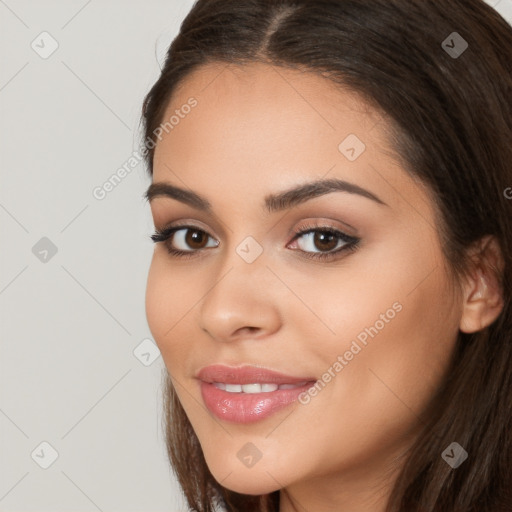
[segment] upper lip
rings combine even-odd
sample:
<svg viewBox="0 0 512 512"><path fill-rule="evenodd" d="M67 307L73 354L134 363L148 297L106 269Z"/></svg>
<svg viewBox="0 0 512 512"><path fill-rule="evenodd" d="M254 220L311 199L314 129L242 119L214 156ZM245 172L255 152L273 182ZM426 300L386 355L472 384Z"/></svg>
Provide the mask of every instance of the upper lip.
<svg viewBox="0 0 512 512"><path fill-rule="evenodd" d="M198 379L208 383L216 382L230 384L272 383L280 385L285 384L295 384L305 382L315 381L315 377L307 376L297 377L288 375L256 366L245 365L238 367L234 367L217 364L202 368L196 375Z"/></svg>

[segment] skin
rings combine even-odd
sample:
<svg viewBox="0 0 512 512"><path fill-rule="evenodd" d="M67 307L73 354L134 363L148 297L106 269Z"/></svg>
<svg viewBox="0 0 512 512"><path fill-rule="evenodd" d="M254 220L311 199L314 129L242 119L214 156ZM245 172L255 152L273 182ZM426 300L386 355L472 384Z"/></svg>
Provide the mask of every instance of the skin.
<svg viewBox="0 0 512 512"><path fill-rule="evenodd" d="M201 251L189 260L170 256L163 242L156 244L147 283L146 308L148 323L185 410L198 437L211 472L222 485L239 493L262 494L281 489L281 512L296 510L382 512L403 456L422 426L422 413L445 376L460 327L469 333L493 322L501 307L490 277L477 272L460 288L455 285L440 246L433 202L427 190L406 172L387 140L388 121L358 97L317 75L257 64L241 67L211 64L192 73L172 97L165 116L166 120L193 95L199 104L156 145L153 183L170 183L205 196L213 207L213 216L168 197L154 197L150 206L156 229L173 224L191 224L209 235L202 244L187 246L175 239L174 248ZM235 366L252 364L295 376L314 376L319 379L350 348L352 341L397 302L403 307L307 405L294 404L264 420L243 426L214 418L204 406L195 374L201 367L217 363ZM262 207L266 196L319 178L339 178L355 184L378 196L386 205L346 192L332 192L281 212L267 213ZM295 233L303 229L305 220L361 238L358 250L338 253L337 258L323 262L306 258L303 252L318 253L326 250L306 236L292 242ZM349 161L337 147L350 134L356 134L367 148L355 161ZM250 265L236 253L237 245L251 235L264 251ZM244 467L236 453L250 441L263 455L252 468Z"/></svg>

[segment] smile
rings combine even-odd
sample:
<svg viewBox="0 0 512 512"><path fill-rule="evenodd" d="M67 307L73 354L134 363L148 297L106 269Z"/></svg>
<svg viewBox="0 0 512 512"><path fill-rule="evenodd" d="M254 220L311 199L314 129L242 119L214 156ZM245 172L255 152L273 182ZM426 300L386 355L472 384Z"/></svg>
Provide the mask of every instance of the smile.
<svg viewBox="0 0 512 512"><path fill-rule="evenodd" d="M317 378L311 377L296 377L254 366L233 367L222 365L213 365L201 369L196 376L200 383L201 396L208 411L216 417L229 422L245 424L260 421L289 406L298 400L299 395L315 384Z"/></svg>

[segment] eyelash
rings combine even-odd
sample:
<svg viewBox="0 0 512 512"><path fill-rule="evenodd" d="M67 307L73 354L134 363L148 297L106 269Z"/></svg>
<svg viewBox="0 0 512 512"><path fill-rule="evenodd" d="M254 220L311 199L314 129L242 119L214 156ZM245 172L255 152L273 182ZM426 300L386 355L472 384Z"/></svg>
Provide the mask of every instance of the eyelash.
<svg viewBox="0 0 512 512"><path fill-rule="evenodd" d="M297 239L305 235L313 232L328 233L334 235L338 240L347 243L342 247L330 252L315 252L315 253L304 251L299 249L303 256L314 260L331 261L337 258L339 253L347 251L353 252L357 250L362 239L350 236L334 228L328 226L306 225L300 231L296 232L290 243L292 243ZM162 230L156 230L154 234L150 236L151 240L156 243L169 241L175 232L185 229L197 231L209 236L205 231L194 226L188 225L183 225L179 226L175 226ZM165 245L170 255L177 258L186 259L195 257L197 253L202 251L202 249L187 251L172 248L167 242Z"/></svg>

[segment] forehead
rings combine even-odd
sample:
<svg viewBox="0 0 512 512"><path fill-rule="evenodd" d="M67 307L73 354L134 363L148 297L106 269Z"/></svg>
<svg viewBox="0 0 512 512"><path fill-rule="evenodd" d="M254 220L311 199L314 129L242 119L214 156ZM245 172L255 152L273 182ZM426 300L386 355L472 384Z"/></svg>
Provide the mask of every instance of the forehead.
<svg viewBox="0 0 512 512"><path fill-rule="evenodd" d="M283 189L302 179L333 177L349 180L374 191L392 204L398 188L400 194L418 193L412 179L400 166L397 156L387 139L389 125L384 116L355 93L315 73L272 66L260 63L240 66L217 63L201 67L189 74L176 90L166 110L163 121L175 117L172 129L164 133L155 150L153 180L176 182L176 177L191 186L221 195L228 188L247 191L248 183L252 188L251 193L263 196L270 189ZM196 105L192 109L187 107L192 97Z"/></svg>
<svg viewBox="0 0 512 512"><path fill-rule="evenodd" d="M155 152L156 163L163 154L177 157L187 148L190 141L194 139L197 149L210 148L210 156L220 160L225 156L232 159L236 152L241 159L254 161L274 159L287 153L287 159L299 155L303 160L315 145L317 155L333 153L338 158L338 146L348 135L354 134L367 145L384 142L378 125L383 117L353 93L345 91L329 80L313 73L281 68L258 63L245 66L237 66L218 63L201 67L186 78L174 93L163 117L163 123L172 119L172 128L157 145ZM192 109L188 106L192 97L197 105Z"/></svg>
<svg viewBox="0 0 512 512"><path fill-rule="evenodd" d="M315 129L344 130L348 123L356 121L365 128L372 127L382 119L382 115L376 107L371 107L355 92L309 70L301 70L279 67L261 63L238 65L219 63L212 63L196 69L182 81L174 92L164 117L167 118L187 103L191 96L197 98L199 108L205 115L219 109L225 109L212 126L218 126L220 121L224 123L228 118L240 123L249 118L253 121L281 121L278 125L300 120L306 121Z"/></svg>

